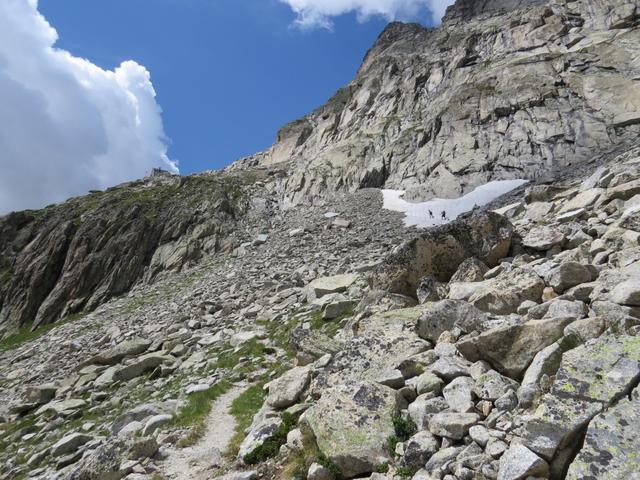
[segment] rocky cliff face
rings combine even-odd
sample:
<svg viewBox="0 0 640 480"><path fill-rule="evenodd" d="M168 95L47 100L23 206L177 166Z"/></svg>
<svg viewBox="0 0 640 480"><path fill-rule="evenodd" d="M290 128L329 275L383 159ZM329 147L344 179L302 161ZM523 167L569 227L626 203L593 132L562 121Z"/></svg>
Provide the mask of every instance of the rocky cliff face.
<svg viewBox="0 0 640 480"><path fill-rule="evenodd" d="M35 328L83 310L91 310L111 297L124 294L140 280L152 281L160 272L179 270L183 265L196 261L205 254L225 248L225 240L236 220L248 207L248 199L244 194L248 177L214 177L208 176L180 177L168 175L159 175L102 192L98 192L38 211L13 213L0 219L0 324L7 331L27 324Z"/></svg>
<svg viewBox="0 0 640 480"><path fill-rule="evenodd" d="M284 127L270 150L238 162L234 169L254 165L286 164L291 173L276 188L281 195L292 202L313 201L332 191L352 191L366 186L408 189L414 198L455 197L493 179L553 179L554 173L637 138L640 128L640 87L637 81L640 71L638 10L637 1L578 0L549 3L537 0L504 0L482 1L460 0L449 9L440 29L395 23L388 26L366 56L354 80L315 112Z"/></svg>

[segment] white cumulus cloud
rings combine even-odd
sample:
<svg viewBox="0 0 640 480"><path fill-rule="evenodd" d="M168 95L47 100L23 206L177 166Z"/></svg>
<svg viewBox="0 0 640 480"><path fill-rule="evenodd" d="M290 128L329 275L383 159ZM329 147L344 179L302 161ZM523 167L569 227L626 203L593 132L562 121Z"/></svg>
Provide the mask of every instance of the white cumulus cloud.
<svg viewBox="0 0 640 480"><path fill-rule="evenodd" d="M157 103L149 72L142 66L132 61L125 62L113 71L108 71L55 46L58 36L55 30L38 11L37 0L0 0L0 215L13 210L36 208L77 195L143 176L157 166L177 173L176 164L168 159L160 108Z"/></svg>
<svg viewBox="0 0 640 480"><path fill-rule="evenodd" d="M434 23L439 23L449 5L453 4L455 0L279 0L282 2L288 4L297 16L295 24L302 28L314 28L318 27L332 29L332 18L348 13L353 12L357 14L359 21L364 21L373 16L380 16L390 20L409 20L430 21Z"/></svg>

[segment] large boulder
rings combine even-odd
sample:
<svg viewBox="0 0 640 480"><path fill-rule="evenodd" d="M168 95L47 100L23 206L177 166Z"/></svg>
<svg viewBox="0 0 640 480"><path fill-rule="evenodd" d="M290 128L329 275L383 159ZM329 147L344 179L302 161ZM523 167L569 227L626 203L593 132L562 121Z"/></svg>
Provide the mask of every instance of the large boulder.
<svg viewBox="0 0 640 480"><path fill-rule="evenodd" d="M84 363L83 365L90 364L111 365L117 363L125 357L138 355L145 352L151 344L151 340L137 338L122 342L112 348L102 351Z"/></svg>
<svg viewBox="0 0 640 480"><path fill-rule="evenodd" d="M500 259L508 255L513 234L513 227L507 219L493 212L485 212L438 227L427 230L414 239L399 246L387 257L382 265L375 270L372 276L372 287L414 297L421 279L428 276L442 282L448 282L463 261L473 256L490 267L497 265Z"/></svg>
<svg viewBox="0 0 640 480"><path fill-rule="evenodd" d="M523 246L535 250L544 251L548 250L557 245L560 245L565 242L566 238L562 232L549 227L539 227L533 229L526 234L522 241Z"/></svg>
<svg viewBox="0 0 640 480"><path fill-rule="evenodd" d="M312 377L310 390L312 394L322 395L325 389L338 384L349 383L361 381L378 382L381 376L395 369L403 362L418 354L431 348L430 343L420 338L415 332L416 320L422 312L421 306L376 314L360 320L353 328L354 335L345 342L333 356L328 366Z"/></svg>
<svg viewBox="0 0 640 480"><path fill-rule="evenodd" d="M56 457L76 451L80 447L93 439L92 436L76 432L65 436L53 445L51 449L51 456Z"/></svg>
<svg viewBox="0 0 640 480"><path fill-rule="evenodd" d="M474 330L484 330L483 326L488 319L486 314L468 303L463 301L449 300L444 300L430 304L425 305L420 316L418 317L417 326L418 335L422 338L432 342L436 342L443 331L449 331L456 327L460 328L464 332L470 332Z"/></svg>
<svg viewBox="0 0 640 480"><path fill-rule="evenodd" d="M564 328L575 319L569 318L551 318L553 319L535 320L517 325L509 325L489 330L479 335L463 339L456 344L459 351L470 361L486 360L498 371L512 378L519 378L538 352L562 337Z"/></svg>
<svg viewBox="0 0 640 480"><path fill-rule="evenodd" d="M514 444L505 452L500 461L500 465L497 480L520 480L531 477L546 477L549 472L549 464L523 445Z"/></svg>
<svg viewBox="0 0 640 480"><path fill-rule="evenodd" d="M596 277L593 267L588 266L574 261L569 261L561 264L545 273L544 278L547 284L553 288L556 292L561 293L570 288L581 284L590 282Z"/></svg>
<svg viewBox="0 0 640 480"><path fill-rule="evenodd" d="M297 367L292 369L280 377L269 384L269 393L266 400L267 404L277 409L286 408L295 404L299 399L301 395L308 386L310 377L310 369L307 367Z"/></svg>
<svg viewBox="0 0 640 480"><path fill-rule="evenodd" d="M241 444L238 451L238 458L243 461L251 464L257 461L255 457L266 442L272 439L279 432L282 425L282 419L278 416L261 416L261 418L254 419L253 425L250 428L249 432L244 439Z"/></svg>
<svg viewBox="0 0 640 480"><path fill-rule="evenodd" d="M128 381L154 369L162 364L166 362L171 363L174 361L174 357L155 352L153 352L134 359L130 364L120 367L114 371L113 376L114 381Z"/></svg>
<svg viewBox="0 0 640 480"><path fill-rule="evenodd" d="M566 477L567 480L581 480L587 478L610 479L629 479L640 478L640 460L637 455L640 450L640 436L637 431L640 424L640 391L636 388L633 392L630 399L622 399L617 405L598 415L589 424L583 446L581 450L571 465Z"/></svg>
<svg viewBox="0 0 640 480"><path fill-rule="evenodd" d="M355 283L358 278L358 274L342 274L333 276L319 278L311 282L306 288L307 298L310 302L329 294L339 293L346 291L349 287Z"/></svg>
<svg viewBox="0 0 640 480"><path fill-rule="evenodd" d="M516 269L499 277L493 282L475 292L469 299L470 303L480 310L497 314L504 315L516 312L519 306L525 301L540 302L545 285L543 280L537 275L531 271L522 269Z"/></svg>
<svg viewBox="0 0 640 480"><path fill-rule="evenodd" d="M617 285L611 292L611 301L617 304L632 306L640 306L640 278L633 278Z"/></svg>
<svg viewBox="0 0 640 480"><path fill-rule="evenodd" d="M303 420L311 429L321 452L339 468L342 477L350 478L359 475L373 472L376 466L389 461L388 441L395 433L393 419L406 404L399 392L378 384L360 382L348 385L340 385L325 391L320 400L303 415Z"/></svg>
<svg viewBox="0 0 640 480"><path fill-rule="evenodd" d="M458 440L462 439L468 432L472 426L480 422L481 416L475 413L460 413L442 412L434 415L429 422L429 431L433 434L442 437Z"/></svg>
<svg viewBox="0 0 640 480"><path fill-rule="evenodd" d="M637 383L640 378L640 337L607 335L590 341L574 349L564 353L550 393L543 396L534 412L524 417L522 425L518 433L527 447L548 460L552 459L558 450L566 448L572 444L593 417L627 394Z"/></svg>

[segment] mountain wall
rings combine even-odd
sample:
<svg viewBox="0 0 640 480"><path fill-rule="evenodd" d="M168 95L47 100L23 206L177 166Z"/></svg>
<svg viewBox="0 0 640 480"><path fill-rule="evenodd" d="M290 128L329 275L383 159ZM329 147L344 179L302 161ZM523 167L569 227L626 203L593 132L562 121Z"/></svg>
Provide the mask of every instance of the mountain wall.
<svg viewBox="0 0 640 480"><path fill-rule="evenodd" d="M0 326L9 331L24 325L39 326L83 310L91 310L112 297L125 293L140 280L150 281L163 271L174 271L201 258L205 253L213 253L225 247L226 236L233 230L235 221L246 209L248 200L243 194L246 178L211 176L182 177L166 174L161 174L101 192L97 192L37 211L16 212L0 218Z"/></svg>
<svg viewBox="0 0 640 480"><path fill-rule="evenodd" d="M525 0L502 0L482 1L460 0L448 10L441 27L432 30L415 24L392 23L385 29L367 54L354 80L337 92L327 103L309 115L282 128L274 145L268 150L237 162L232 169L280 164L290 172L273 190L292 203L319 201L327 192L356 190L367 186L406 189L412 198L457 197L490 180L521 178L549 181L560 170L634 140L640 131L640 43L638 2L626 0L587 0L548 2Z"/></svg>

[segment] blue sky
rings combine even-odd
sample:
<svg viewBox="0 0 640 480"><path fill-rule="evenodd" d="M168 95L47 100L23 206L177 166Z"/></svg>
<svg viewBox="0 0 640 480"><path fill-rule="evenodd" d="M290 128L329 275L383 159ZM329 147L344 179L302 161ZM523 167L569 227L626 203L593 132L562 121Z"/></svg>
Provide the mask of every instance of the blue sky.
<svg viewBox="0 0 640 480"><path fill-rule="evenodd" d="M235 160L271 146L279 127L312 111L353 78L365 54L388 21L395 19L432 24L454 0L0 0L0 97L3 101L0 117L0 213L38 207L142 177L158 166L183 175L222 167Z"/></svg>
<svg viewBox="0 0 640 480"><path fill-rule="evenodd" d="M326 101L334 91L352 79L364 55L387 22L383 17L376 17L360 24L353 13L337 17L332 31L322 28L304 30L290 27L296 16L288 6L275 0L40 0L39 10L59 33L57 45L106 69L113 69L125 60L132 59L148 68L162 109L165 132L170 139L169 156L177 160L182 174L221 167L240 157L259 151L271 145L280 126L305 114Z"/></svg>

